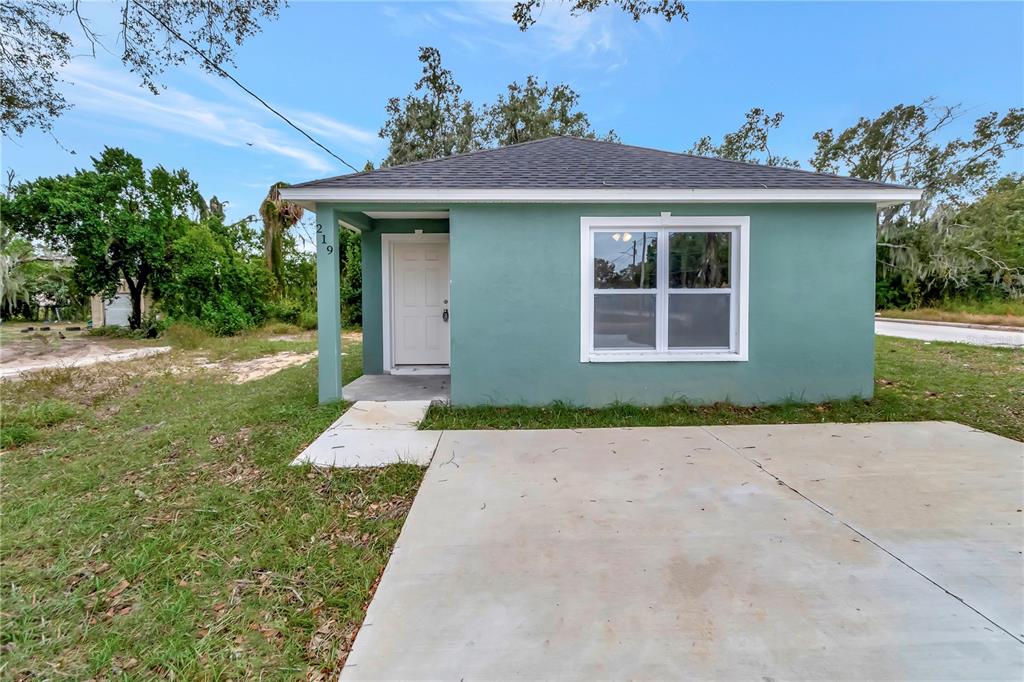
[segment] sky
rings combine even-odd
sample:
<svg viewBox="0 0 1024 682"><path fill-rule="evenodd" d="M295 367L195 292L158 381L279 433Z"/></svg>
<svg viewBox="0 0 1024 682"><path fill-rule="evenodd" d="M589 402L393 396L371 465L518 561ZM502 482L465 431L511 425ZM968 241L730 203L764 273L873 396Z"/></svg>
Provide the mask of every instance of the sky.
<svg viewBox="0 0 1024 682"><path fill-rule="evenodd" d="M774 152L806 161L814 154L813 132L828 128L841 129L899 103L915 103L933 95L940 104L963 104L968 113L951 132L968 135L975 117L1024 105L1024 2L688 3L689 22L646 18L637 23L614 7L574 18L559 0L548 0L535 26L523 34L511 20L513 2L294 2L237 51L233 75L358 169L387 155L379 135L388 98L408 95L419 76L418 46L436 46L469 100L490 103L508 84L532 74L549 83L566 83L581 94L581 106L599 133L614 129L625 143L685 152L703 134L716 139L738 127L751 106L786 114L781 128L769 139ZM23 180L85 168L105 146L123 146L149 166L186 167L205 194L228 202L228 217L236 220L255 212L270 183L297 182L349 172L229 82L204 72L193 62L167 70L160 95L153 96L117 59L115 5L104 0L83 5L97 30L111 37L94 58L79 40L61 86L74 108L57 120L51 135L35 132L2 141L2 165ZM1024 152L1004 159L1003 171L1024 171ZM66 31L79 36L70 17Z"/></svg>

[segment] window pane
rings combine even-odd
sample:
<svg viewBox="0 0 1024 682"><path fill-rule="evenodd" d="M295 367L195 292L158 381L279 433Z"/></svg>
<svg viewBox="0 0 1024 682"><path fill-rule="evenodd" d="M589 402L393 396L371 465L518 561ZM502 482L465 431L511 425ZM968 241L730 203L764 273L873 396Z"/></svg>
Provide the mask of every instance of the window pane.
<svg viewBox="0 0 1024 682"><path fill-rule="evenodd" d="M653 349L655 345L655 334L656 296L652 294L594 294L594 349Z"/></svg>
<svg viewBox="0 0 1024 682"><path fill-rule="evenodd" d="M731 294L719 294L669 294L669 313L668 342L669 348L728 348L730 344L730 300Z"/></svg>
<svg viewBox="0 0 1024 682"><path fill-rule="evenodd" d="M732 235L727 232L687 232L683 233L670 233L669 238L669 288L720 288L729 286L730 239Z"/></svg>
<svg viewBox="0 0 1024 682"><path fill-rule="evenodd" d="M656 252L657 232L631 232L623 230L618 232L595 232L593 236L594 242L594 288L599 289L656 289Z"/></svg>

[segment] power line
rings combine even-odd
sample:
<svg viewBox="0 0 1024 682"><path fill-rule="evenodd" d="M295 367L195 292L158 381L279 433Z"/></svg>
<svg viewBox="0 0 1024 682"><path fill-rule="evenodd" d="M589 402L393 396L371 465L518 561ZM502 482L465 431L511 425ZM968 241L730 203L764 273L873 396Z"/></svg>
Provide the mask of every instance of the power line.
<svg viewBox="0 0 1024 682"><path fill-rule="evenodd" d="M354 166L343 159L277 110L262 98L243 84L236 78L213 61L195 45L170 26L166 22L140 3L135 3L135 6L142 10L151 17L173 36L186 45L194 52L212 69L231 81L290 126L331 156L354 171L359 172Z"/></svg>

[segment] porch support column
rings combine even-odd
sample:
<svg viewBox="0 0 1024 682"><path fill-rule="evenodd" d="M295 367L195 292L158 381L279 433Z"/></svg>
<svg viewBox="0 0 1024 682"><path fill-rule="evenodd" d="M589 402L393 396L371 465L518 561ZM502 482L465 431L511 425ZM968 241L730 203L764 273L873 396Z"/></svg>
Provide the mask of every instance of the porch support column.
<svg viewBox="0 0 1024 682"><path fill-rule="evenodd" d="M318 395L320 404L342 400L341 362L342 358L341 336L340 281L339 226L334 208L329 205L317 204L316 216L317 244L317 266L318 380Z"/></svg>

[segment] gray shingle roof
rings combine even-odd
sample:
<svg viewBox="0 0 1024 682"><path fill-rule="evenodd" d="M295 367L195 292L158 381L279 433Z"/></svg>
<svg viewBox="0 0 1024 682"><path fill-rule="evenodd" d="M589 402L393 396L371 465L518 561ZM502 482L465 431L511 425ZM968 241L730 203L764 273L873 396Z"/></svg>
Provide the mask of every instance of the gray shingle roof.
<svg viewBox="0 0 1024 682"><path fill-rule="evenodd" d="M291 188L388 189L807 189L813 190L886 188L896 189L902 186L787 168L770 167L749 163L696 156L616 143L563 136L558 136L525 143L297 184Z"/></svg>

